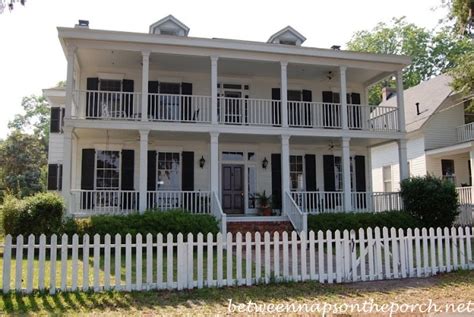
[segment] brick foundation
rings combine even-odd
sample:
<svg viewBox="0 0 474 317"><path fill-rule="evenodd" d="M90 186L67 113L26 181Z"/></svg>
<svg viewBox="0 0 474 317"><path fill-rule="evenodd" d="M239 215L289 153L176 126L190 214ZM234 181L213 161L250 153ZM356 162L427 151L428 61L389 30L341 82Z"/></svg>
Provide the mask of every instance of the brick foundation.
<svg viewBox="0 0 474 317"><path fill-rule="evenodd" d="M271 233L277 232L281 233L285 231L290 232L294 230L293 226L292 226L291 222L287 221L273 221L269 222L265 221L260 222L256 221L248 221L243 222L227 222L227 231L235 234L240 231L244 236L246 232L251 232L252 234L256 232L260 232L262 234L267 231Z"/></svg>

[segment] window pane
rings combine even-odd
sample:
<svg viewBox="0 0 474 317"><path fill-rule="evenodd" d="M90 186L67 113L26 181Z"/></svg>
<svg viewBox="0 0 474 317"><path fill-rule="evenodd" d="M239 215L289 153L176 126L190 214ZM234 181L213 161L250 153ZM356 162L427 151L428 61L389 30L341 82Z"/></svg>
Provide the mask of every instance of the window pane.
<svg viewBox="0 0 474 317"><path fill-rule="evenodd" d="M223 152L222 155L222 160L231 161L229 160L240 161L244 160L244 157L243 152Z"/></svg>

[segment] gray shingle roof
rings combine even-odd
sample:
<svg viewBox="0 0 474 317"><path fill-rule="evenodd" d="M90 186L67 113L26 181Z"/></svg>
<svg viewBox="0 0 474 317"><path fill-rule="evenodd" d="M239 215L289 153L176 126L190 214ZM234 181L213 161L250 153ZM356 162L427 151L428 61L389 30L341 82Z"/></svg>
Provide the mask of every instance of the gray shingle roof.
<svg viewBox="0 0 474 317"><path fill-rule="evenodd" d="M451 78L448 74L443 74L425 81L404 91L404 101L406 128L407 132L412 132L421 128L424 124L439 107L447 97L451 95L453 91L449 84L451 83ZM393 97L388 100L382 102L379 106L390 106L395 107L397 106L396 97ZM417 101L419 104L420 114L417 116L416 105Z"/></svg>

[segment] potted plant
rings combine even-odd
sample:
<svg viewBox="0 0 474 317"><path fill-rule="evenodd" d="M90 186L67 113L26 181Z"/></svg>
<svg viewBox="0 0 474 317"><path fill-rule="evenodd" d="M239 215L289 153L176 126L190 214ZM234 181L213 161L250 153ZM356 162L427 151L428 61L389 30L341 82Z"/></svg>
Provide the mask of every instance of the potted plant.
<svg viewBox="0 0 474 317"><path fill-rule="evenodd" d="M263 191L263 193L260 193L256 194L257 203L258 203L261 213L264 216L271 216L272 214L271 201L271 196L267 196L266 191Z"/></svg>

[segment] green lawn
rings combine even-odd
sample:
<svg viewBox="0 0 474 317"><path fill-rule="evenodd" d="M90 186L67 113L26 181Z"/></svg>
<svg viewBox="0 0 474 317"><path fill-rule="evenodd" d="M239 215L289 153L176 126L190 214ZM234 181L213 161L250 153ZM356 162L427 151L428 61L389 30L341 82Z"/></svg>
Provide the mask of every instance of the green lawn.
<svg viewBox="0 0 474 317"><path fill-rule="evenodd" d="M410 279L335 285L322 285L315 282L275 284L246 287L236 287L197 289L179 292L175 291L121 292L89 293L80 292L70 293L62 293L52 296L40 293L35 293L30 295L10 294L0 296L0 311L19 314L23 313L46 314L54 313L75 315L79 313L109 314L113 313L130 315L147 314L180 314L191 315L214 314L227 314L228 299L232 299L234 303L246 303L250 301L257 303L269 303L278 304L282 303L311 304L325 301L331 303L361 303L366 300L373 299L375 303L381 304L393 301L400 303L416 303L432 299L434 303L440 304L466 302L474 297L474 272L461 271L424 279Z"/></svg>

